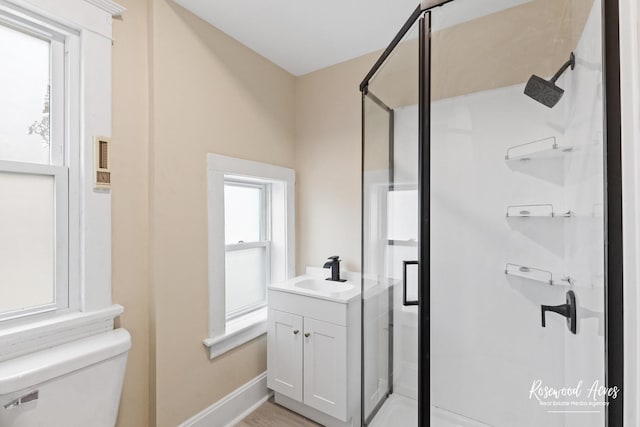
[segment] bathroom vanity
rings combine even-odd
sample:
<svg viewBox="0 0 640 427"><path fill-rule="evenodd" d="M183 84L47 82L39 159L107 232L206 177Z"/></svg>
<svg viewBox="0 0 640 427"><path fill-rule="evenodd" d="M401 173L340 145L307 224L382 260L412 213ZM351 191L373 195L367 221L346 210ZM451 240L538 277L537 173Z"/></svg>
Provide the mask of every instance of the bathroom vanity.
<svg viewBox="0 0 640 427"><path fill-rule="evenodd" d="M309 268L307 274L281 283L270 285L268 292L268 387L274 391L275 402L326 426L360 426L360 288L358 280L349 280L343 283L324 280L328 274L321 269Z"/></svg>

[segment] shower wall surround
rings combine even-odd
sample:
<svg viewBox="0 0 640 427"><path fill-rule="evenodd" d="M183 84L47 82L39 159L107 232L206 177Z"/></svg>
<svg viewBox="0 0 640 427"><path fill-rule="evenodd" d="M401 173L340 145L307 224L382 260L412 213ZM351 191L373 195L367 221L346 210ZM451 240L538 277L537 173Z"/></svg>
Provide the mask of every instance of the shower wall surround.
<svg viewBox="0 0 640 427"><path fill-rule="evenodd" d="M577 65L557 82L565 91L563 99L552 110L523 96L523 84L432 102L431 242L431 373L432 405L495 426L603 426L605 412L600 406L595 413L567 413L566 406L556 413L541 404L530 391L538 384L555 388L576 387L582 382L581 400L587 400L588 389L595 383L604 385L603 191L602 86L599 6L594 7L576 51ZM509 147L554 136L559 147L573 147L547 157L506 161L505 156ZM540 305L561 305L569 288L575 290L578 300L578 335L571 334L563 317L548 313L546 328L541 328ZM571 286L555 285L503 273L507 263L548 270L558 279L570 277ZM571 217L505 217L509 205L552 204L556 214L571 211Z"/></svg>

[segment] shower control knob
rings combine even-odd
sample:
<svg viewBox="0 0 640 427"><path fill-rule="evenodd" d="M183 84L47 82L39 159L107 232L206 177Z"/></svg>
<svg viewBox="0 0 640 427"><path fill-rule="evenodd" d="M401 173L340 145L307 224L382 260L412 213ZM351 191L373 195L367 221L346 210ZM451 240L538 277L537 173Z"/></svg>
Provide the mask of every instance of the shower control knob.
<svg viewBox="0 0 640 427"><path fill-rule="evenodd" d="M303 335L307 338L310 337L311 334L310 333L306 333Z"/></svg>
<svg viewBox="0 0 640 427"><path fill-rule="evenodd" d="M297 335L299 332L299 330L294 330L293 333L295 335Z"/></svg>
<svg viewBox="0 0 640 427"><path fill-rule="evenodd" d="M576 299L573 291L569 290L566 294L566 303L561 305L554 306L542 305L541 308L541 315L542 327L546 327L546 312L554 312L566 318L567 327L573 334L577 334L577 320Z"/></svg>

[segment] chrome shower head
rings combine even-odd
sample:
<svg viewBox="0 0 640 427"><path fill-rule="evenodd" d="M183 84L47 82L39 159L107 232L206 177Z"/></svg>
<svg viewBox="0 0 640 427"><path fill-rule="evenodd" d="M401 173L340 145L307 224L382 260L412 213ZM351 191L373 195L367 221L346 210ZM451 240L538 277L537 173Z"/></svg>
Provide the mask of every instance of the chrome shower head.
<svg viewBox="0 0 640 427"><path fill-rule="evenodd" d="M570 58L550 80L546 80L533 74L528 81L525 88L524 93L528 96L546 106L550 108L554 107L564 94L564 90L556 85L555 82L569 66L573 70L575 66L575 56L572 51Z"/></svg>

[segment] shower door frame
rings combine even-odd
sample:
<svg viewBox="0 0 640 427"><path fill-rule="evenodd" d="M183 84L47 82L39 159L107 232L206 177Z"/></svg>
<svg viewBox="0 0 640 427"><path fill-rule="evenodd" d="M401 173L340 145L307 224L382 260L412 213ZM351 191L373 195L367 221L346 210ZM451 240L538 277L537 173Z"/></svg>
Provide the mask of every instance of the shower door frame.
<svg viewBox="0 0 640 427"><path fill-rule="evenodd" d="M618 386L621 390L616 399L608 400L605 421L607 427L623 427L624 407L624 336L622 186L620 70L619 0L602 0L602 21L604 98L604 149L605 199L604 220L605 270L606 284L605 289L605 384ZM359 86L364 98L368 91L369 82L417 20L419 19L419 200L421 217L419 223L419 250L418 325L418 426L430 426L430 344L429 333L425 337L422 331L430 331L430 185L427 179L430 175L431 35L431 10L456 0L423 0L411 15L373 66ZM364 102L362 120L362 152L364 157L365 144L364 133ZM364 426L364 400L362 400L362 423Z"/></svg>
<svg viewBox="0 0 640 427"><path fill-rule="evenodd" d="M388 329L387 336L388 341L387 364L387 388L383 397L376 404L369 415L366 417L364 400L365 392L365 386L363 381L361 381L361 423L363 426L368 424L369 420L372 420L388 398L393 392L393 375L394 357L393 353L394 337L394 326L393 307L394 301L393 288L391 285L387 291L387 299L389 308L387 325ZM394 144L395 122L395 111L387 105L373 93L366 88L361 95L361 110L362 114L361 123L361 130L363 137L365 133L365 101L367 98L388 114L388 144L389 142L388 155L389 168L388 175L388 191L394 189ZM365 337L365 324L363 320L365 309L363 300L361 300L361 337ZM364 359L365 355L363 342L361 339L361 353L360 357L361 369L361 378L364 378ZM361 251L364 260L364 237L361 240ZM364 149L362 152L362 173L364 177ZM365 204L363 196L361 206L362 215L364 215ZM364 195L365 187L364 179L362 180L361 187L362 194ZM394 245L393 241L389 240L387 244Z"/></svg>

